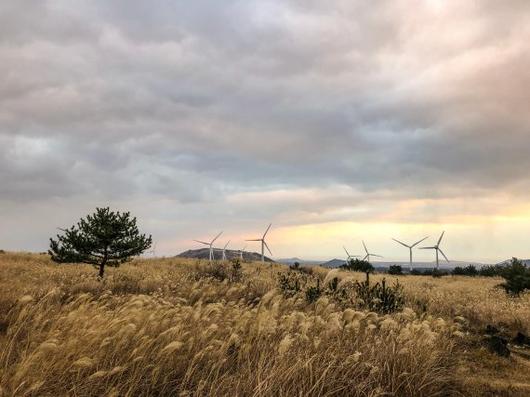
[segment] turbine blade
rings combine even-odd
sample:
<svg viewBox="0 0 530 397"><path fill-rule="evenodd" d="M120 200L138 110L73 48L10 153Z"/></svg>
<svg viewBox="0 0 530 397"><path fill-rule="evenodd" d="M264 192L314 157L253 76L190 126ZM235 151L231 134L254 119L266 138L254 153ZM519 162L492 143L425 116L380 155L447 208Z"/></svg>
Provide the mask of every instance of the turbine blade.
<svg viewBox="0 0 530 397"><path fill-rule="evenodd" d="M383 256L375 254L369 254L372 256L376 257L383 258Z"/></svg>
<svg viewBox="0 0 530 397"><path fill-rule="evenodd" d="M273 255L269 247L265 241L263 241L263 242L265 246L269 252L271 256Z"/></svg>
<svg viewBox="0 0 530 397"><path fill-rule="evenodd" d="M391 239L398 243L408 248L410 248L409 246L402 242L394 238Z"/></svg>
<svg viewBox="0 0 530 397"><path fill-rule="evenodd" d="M446 255L445 256L444 252L440 249L437 250L441 253L448 263L450 262Z"/></svg>
<svg viewBox="0 0 530 397"><path fill-rule="evenodd" d="M437 246L439 246L441 242L444 235L445 231L443 231L442 234L441 234L437 244Z"/></svg>
<svg viewBox="0 0 530 397"><path fill-rule="evenodd" d="M369 254L368 250L364 241L362 241L362 243L364 247L365 251L367 255Z"/></svg>
<svg viewBox="0 0 530 397"><path fill-rule="evenodd" d="M345 251L348 256L348 257L352 257L351 256L345 247L343 245L343 247Z"/></svg>
<svg viewBox="0 0 530 397"><path fill-rule="evenodd" d="M414 247L428 238L428 236L427 236L413 244L410 248L413 248Z"/></svg>
<svg viewBox="0 0 530 397"><path fill-rule="evenodd" d="M212 240L211 244L212 244L222 235L223 231L222 231Z"/></svg>
<svg viewBox="0 0 530 397"><path fill-rule="evenodd" d="M367 259L369 255L367 254L363 259L363 261Z"/></svg>
<svg viewBox="0 0 530 397"><path fill-rule="evenodd" d="M224 249L226 249L230 242L230 240L225 244Z"/></svg>
<svg viewBox="0 0 530 397"><path fill-rule="evenodd" d="M264 239L272 225L272 223L270 224L269 225L266 230L265 233L264 233L262 238Z"/></svg>
<svg viewBox="0 0 530 397"><path fill-rule="evenodd" d="M244 240L247 241L262 241L262 239L246 239L248 240Z"/></svg>
<svg viewBox="0 0 530 397"><path fill-rule="evenodd" d="M211 244L203 241L197 240L192 240L194 241L202 244L210 246L209 245Z"/></svg>
<svg viewBox="0 0 530 397"><path fill-rule="evenodd" d="M431 246L433 247L421 247L418 249L437 249L437 247L435 246Z"/></svg>

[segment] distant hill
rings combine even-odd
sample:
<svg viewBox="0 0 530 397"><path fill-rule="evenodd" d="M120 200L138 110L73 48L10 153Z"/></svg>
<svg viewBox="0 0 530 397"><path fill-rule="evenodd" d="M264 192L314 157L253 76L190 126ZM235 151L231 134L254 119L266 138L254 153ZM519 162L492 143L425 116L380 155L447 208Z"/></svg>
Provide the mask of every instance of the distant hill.
<svg viewBox="0 0 530 397"><path fill-rule="evenodd" d="M202 249L188 250L183 252L177 255L176 257L195 259L209 259L209 248L200 248ZM243 261L261 261L261 254L254 252L243 251ZM227 248L226 253L227 259L238 258L241 256L238 250L228 250ZM214 249L214 259L219 260L222 258L222 250ZM276 262L270 258L265 257L265 261L271 263Z"/></svg>
<svg viewBox="0 0 530 397"><path fill-rule="evenodd" d="M512 259L511 258L496 264L502 266L506 266L510 264ZM530 259L519 259L525 266L530 267Z"/></svg>
<svg viewBox="0 0 530 397"><path fill-rule="evenodd" d="M305 260L295 257L291 258L285 258L277 259L276 263L277 262L282 264L291 265L297 262L301 265L318 265L322 263L322 261L312 260Z"/></svg>
<svg viewBox="0 0 530 397"><path fill-rule="evenodd" d="M322 267L329 268L337 268L347 263L346 262L346 261L342 259L335 259L337 258L333 259L321 264Z"/></svg>

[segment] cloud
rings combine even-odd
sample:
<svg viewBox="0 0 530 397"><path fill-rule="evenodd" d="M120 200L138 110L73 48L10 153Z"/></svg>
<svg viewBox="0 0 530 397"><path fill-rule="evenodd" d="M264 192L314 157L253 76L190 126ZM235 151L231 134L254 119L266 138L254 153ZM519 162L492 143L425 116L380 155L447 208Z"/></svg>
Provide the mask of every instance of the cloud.
<svg viewBox="0 0 530 397"><path fill-rule="evenodd" d="M530 100L530 49L528 43L530 7L526 1L467 3L456 1L384 1L373 4L357 1L337 1L325 4L313 1L227 1L222 4L205 0L192 2L91 1L9 2L0 5L0 142L0 201L11 209L7 217L16 217L28 207L58 211L57 202L70 203L115 203L128 207L143 203L146 215L171 208L175 223L183 215L185 225L197 230L240 216L242 227L254 227L273 218L288 225L354 220L439 221L424 208L417 217L409 209L425 204L444 209L448 202L456 203L451 216L482 215L504 211L487 205L469 206L478 195L497 201L499 189L518 203L529 188L530 119L526 108ZM161 234L169 236L174 223L153 225ZM27 245L37 246L38 236L30 236Z"/></svg>

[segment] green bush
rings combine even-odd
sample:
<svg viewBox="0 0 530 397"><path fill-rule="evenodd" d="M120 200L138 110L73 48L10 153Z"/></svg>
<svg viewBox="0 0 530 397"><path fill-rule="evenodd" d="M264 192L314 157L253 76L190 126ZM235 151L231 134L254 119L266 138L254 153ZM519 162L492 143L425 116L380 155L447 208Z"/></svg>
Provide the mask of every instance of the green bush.
<svg viewBox="0 0 530 397"><path fill-rule="evenodd" d="M307 302L309 303L313 303L317 301L320 297L321 296L323 291L320 287L320 281L321 280L317 279L317 285L308 287L305 291L305 297Z"/></svg>
<svg viewBox="0 0 530 397"><path fill-rule="evenodd" d="M502 269L501 275L506 281L500 285L506 292L512 295L516 296L528 289L530 290L530 269L525 266L521 261L516 258L513 258L509 266Z"/></svg>
<svg viewBox="0 0 530 397"><path fill-rule="evenodd" d="M232 259L230 264L224 262L216 261L206 264L196 264L195 270L194 274L196 279L209 278L217 280L222 281L226 280L232 282L240 282L243 276L241 264L239 258L234 258L236 259Z"/></svg>
<svg viewBox="0 0 530 397"><path fill-rule="evenodd" d="M391 265L388 270L388 274L393 275L402 275L403 273L402 267L399 265Z"/></svg>
<svg viewBox="0 0 530 397"><path fill-rule="evenodd" d="M493 277L500 276L504 267L497 265L488 265L481 267L478 271L479 275L485 277Z"/></svg>
<svg viewBox="0 0 530 397"><path fill-rule="evenodd" d="M460 275L469 276L473 277L478 275L479 273L475 266L473 265L469 265L465 267L456 266L452 271L452 275Z"/></svg>
<svg viewBox="0 0 530 397"><path fill-rule="evenodd" d="M366 273L370 273L374 271L374 268L368 261L364 260L355 259L351 259L345 264L341 266L342 269Z"/></svg>
<svg viewBox="0 0 530 397"><path fill-rule="evenodd" d="M427 269L422 272L419 273L422 275L435 277L433 278L440 278L440 277L448 275L449 273L446 271L441 270L437 269Z"/></svg>
<svg viewBox="0 0 530 397"><path fill-rule="evenodd" d="M391 313L402 309L404 304L404 297L402 284L401 286L397 280L393 286L389 287L386 285L386 281L384 278L380 283L378 282L372 285L367 281L354 283L354 288L358 299L358 303L361 308L385 314Z"/></svg>
<svg viewBox="0 0 530 397"><path fill-rule="evenodd" d="M309 275L313 274L313 269L309 267L305 266L301 266L299 262L294 262L293 264L289 266L289 270L292 271L296 271L308 274Z"/></svg>
<svg viewBox="0 0 530 397"><path fill-rule="evenodd" d="M231 267L229 273L229 281L234 282L242 281L241 280L243 276L242 268L240 259L238 258L235 258L231 259Z"/></svg>
<svg viewBox="0 0 530 397"><path fill-rule="evenodd" d="M307 283L307 275L299 272L282 272L278 274L278 287L282 293L286 297L292 297L298 294Z"/></svg>

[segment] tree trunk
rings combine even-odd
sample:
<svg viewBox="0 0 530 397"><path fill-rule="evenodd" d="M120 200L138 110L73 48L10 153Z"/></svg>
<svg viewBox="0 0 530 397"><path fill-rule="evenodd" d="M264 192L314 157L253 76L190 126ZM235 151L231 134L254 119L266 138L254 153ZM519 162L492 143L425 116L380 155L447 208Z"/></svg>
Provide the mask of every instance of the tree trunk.
<svg viewBox="0 0 530 397"><path fill-rule="evenodd" d="M102 279L104 275L104 268L108 259L108 247L105 247L104 256L102 261L99 266L99 278Z"/></svg>

